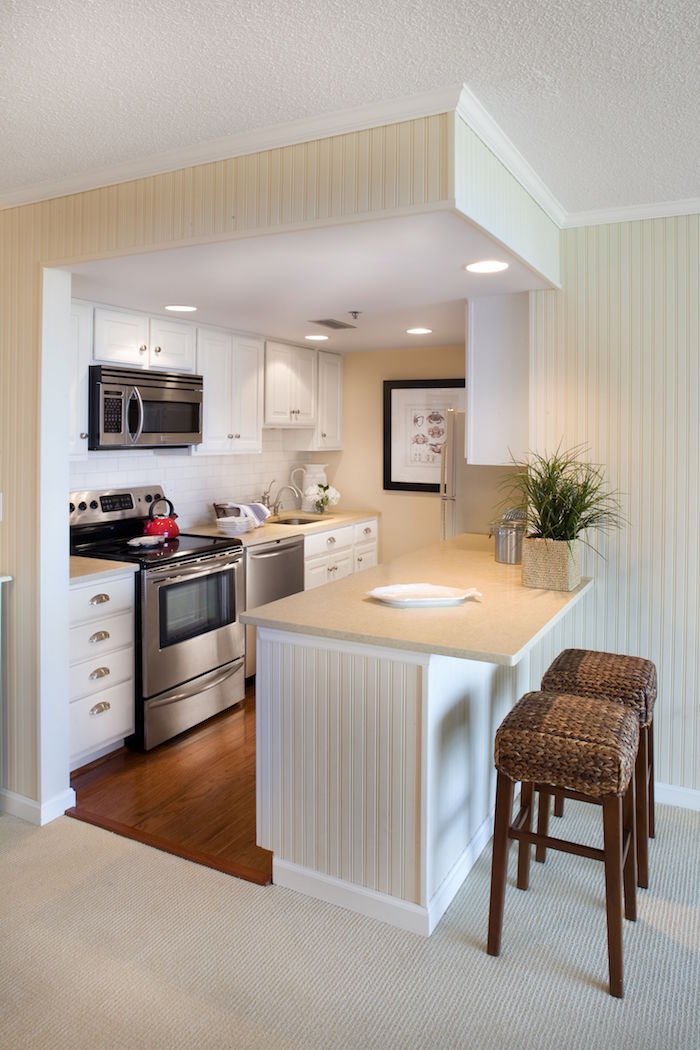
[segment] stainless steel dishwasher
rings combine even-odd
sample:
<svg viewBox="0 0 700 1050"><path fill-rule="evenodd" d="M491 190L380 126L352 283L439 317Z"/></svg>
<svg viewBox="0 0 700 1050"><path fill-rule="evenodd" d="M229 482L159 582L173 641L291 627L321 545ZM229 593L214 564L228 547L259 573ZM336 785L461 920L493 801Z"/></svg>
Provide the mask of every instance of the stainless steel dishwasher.
<svg viewBox="0 0 700 1050"><path fill-rule="evenodd" d="M245 579L246 609L254 608L304 590L304 542L302 536L295 536L257 545L251 544L245 548ZM255 675L256 665L256 628L246 624L245 678Z"/></svg>

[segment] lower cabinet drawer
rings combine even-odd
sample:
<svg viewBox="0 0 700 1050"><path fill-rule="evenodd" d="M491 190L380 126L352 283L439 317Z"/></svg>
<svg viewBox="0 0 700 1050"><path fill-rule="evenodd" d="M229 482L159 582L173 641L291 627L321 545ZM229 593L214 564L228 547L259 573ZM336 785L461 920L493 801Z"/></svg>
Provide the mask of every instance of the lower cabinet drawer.
<svg viewBox="0 0 700 1050"><path fill-rule="evenodd" d="M134 677L134 649L131 643L128 647L108 653L97 653L89 660L71 664L70 669L69 695L71 701L100 692Z"/></svg>
<svg viewBox="0 0 700 1050"><path fill-rule="evenodd" d="M338 550L352 546L353 540L353 526L349 525L335 529L307 535L304 539L304 551L305 557L312 557L324 554L331 554Z"/></svg>
<svg viewBox="0 0 700 1050"><path fill-rule="evenodd" d="M133 607L134 599L134 578L133 574L128 577L91 582L87 584L71 585L69 593L69 618L71 625L108 617Z"/></svg>
<svg viewBox="0 0 700 1050"><path fill-rule="evenodd" d="M71 760L91 753L112 742L130 735L134 730L134 686L133 679L88 697L73 701L69 704L70 734L70 750Z"/></svg>
<svg viewBox="0 0 700 1050"><path fill-rule="evenodd" d="M87 660L93 660L99 663L103 661L103 655L129 645L133 646L134 638L134 613L130 610L120 614L70 628L69 650L71 663Z"/></svg>

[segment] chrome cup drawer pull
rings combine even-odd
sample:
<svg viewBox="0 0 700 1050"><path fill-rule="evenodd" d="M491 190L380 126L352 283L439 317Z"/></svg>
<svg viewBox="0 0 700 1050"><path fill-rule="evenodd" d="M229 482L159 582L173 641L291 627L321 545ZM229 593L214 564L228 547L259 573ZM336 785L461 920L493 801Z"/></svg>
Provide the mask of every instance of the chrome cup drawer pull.
<svg viewBox="0 0 700 1050"><path fill-rule="evenodd" d="M111 704L107 701L100 701L91 708L89 713L91 717L99 715L105 713L111 709Z"/></svg>
<svg viewBox="0 0 700 1050"><path fill-rule="evenodd" d="M110 675L110 668L103 666L101 666L92 671L89 676L89 680L96 680L101 679Z"/></svg>
<svg viewBox="0 0 700 1050"><path fill-rule="evenodd" d="M331 536L327 538L327 544L331 545L336 543L336 539L334 536Z"/></svg>
<svg viewBox="0 0 700 1050"><path fill-rule="evenodd" d="M103 592L95 595L88 601L90 605L94 606L106 603L110 601L110 595Z"/></svg>
<svg viewBox="0 0 700 1050"><path fill-rule="evenodd" d="M91 635L88 641L92 644L101 642L110 639L110 633L105 630L100 630Z"/></svg>
<svg viewBox="0 0 700 1050"><path fill-rule="evenodd" d="M370 535L372 531L373 530L369 527L365 527L363 530L363 534L366 535Z"/></svg>

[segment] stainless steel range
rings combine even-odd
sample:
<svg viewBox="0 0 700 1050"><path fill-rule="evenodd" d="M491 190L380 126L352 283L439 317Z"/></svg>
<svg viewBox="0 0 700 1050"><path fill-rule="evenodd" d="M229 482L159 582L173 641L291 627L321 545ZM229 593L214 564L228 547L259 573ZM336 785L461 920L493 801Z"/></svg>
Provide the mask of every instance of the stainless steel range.
<svg viewBox="0 0 700 1050"><path fill-rule="evenodd" d="M141 569L136 575L136 733L128 742L146 751L244 699L245 633L238 617L244 607L243 550L240 539L182 535L151 548L132 543L142 536L151 505L163 496L163 488L154 485L135 488L70 493L70 550L75 555L138 563Z"/></svg>

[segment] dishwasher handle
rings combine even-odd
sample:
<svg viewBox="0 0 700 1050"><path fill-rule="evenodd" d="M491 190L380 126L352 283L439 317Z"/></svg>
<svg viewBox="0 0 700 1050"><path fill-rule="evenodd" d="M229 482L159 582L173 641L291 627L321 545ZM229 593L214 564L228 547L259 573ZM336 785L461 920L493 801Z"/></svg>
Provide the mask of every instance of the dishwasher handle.
<svg viewBox="0 0 700 1050"><path fill-rule="evenodd" d="M261 559L273 556L279 552L292 550L296 548L303 548L303 537L298 537L293 539L277 541L258 545L251 545L246 548L246 556L249 560L254 559Z"/></svg>

